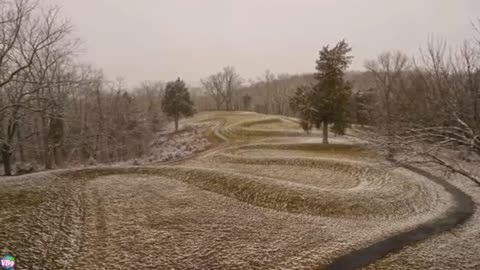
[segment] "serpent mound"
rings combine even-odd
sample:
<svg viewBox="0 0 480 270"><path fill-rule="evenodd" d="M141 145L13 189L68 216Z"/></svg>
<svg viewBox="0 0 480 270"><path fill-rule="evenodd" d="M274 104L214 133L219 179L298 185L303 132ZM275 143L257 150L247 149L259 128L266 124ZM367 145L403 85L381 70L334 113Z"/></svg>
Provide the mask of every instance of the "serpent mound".
<svg viewBox="0 0 480 270"><path fill-rule="evenodd" d="M342 255L441 216L454 204L452 197L444 188L413 172L403 169L386 167L375 157L357 145L347 144L322 145L288 140L289 136L305 137L288 119L249 113L208 113L197 116L194 121L221 120L224 126L215 132L240 140L232 140L225 146L171 166L92 168L51 172L0 180L0 205L0 226L1 252L15 252L23 268L32 269L39 265L51 269L83 269L91 266L88 262L95 261L100 269L122 269L134 260L136 268L155 269L315 269L326 265ZM277 135L283 138L282 143L265 143L264 139L275 139Z"/></svg>

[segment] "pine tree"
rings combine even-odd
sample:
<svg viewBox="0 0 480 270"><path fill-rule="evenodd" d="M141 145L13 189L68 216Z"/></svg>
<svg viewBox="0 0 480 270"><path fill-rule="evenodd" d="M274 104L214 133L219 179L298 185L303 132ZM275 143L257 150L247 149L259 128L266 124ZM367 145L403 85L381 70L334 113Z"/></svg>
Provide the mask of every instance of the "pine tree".
<svg viewBox="0 0 480 270"><path fill-rule="evenodd" d="M300 125L305 132L309 133L315 124L319 128L320 123L315 123L315 115L314 110L311 110L311 104L310 100L311 100L313 94L313 90L311 86L301 86L296 89L295 95L290 99L290 105L291 109L299 114L301 120Z"/></svg>
<svg viewBox="0 0 480 270"><path fill-rule="evenodd" d="M181 117L189 117L193 116L194 112L193 103L190 98L190 95L186 86L184 82L179 78L175 81L169 82L166 87L165 94L162 100L162 110L166 115L174 120L175 126L175 131L179 130L178 129L178 122Z"/></svg>
<svg viewBox="0 0 480 270"><path fill-rule="evenodd" d="M315 77L317 84L311 87L302 87L298 89L295 95L290 102L292 109L300 114L301 122L302 127L306 130L310 129L314 127L318 128L323 127L323 143L328 145L328 128L329 124L333 124L332 129L334 133L343 135L348 124L348 105L351 94L351 84L343 78L346 70L351 63L352 57L348 55L352 48L343 40L330 50L329 46L323 47L319 54L319 59L315 62L317 63Z"/></svg>

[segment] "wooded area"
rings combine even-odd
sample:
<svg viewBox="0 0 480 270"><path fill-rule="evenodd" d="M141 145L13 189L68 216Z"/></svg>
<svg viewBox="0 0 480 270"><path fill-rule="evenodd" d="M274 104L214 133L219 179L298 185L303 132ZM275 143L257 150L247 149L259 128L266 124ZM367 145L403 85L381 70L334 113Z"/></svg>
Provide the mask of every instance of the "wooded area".
<svg viewBox="0 0 480 270"><path fill-rule="evenodd" d="M446 154L448 150L462 153L465 160L478 160L480 155L480 34L477 27L477 39L468 37L461 48L451 48L446 41L430 40L418 55L410 56L398 51L383 53L365 64L365 71L347 71L350 58L344 58L334 83L321 76L333 71L320 66L328 56L328 47L324 47L316 74L295 75L275 74L269 71L256 80L244 80L231 65L202 80L203 92L191 93L196 111L215 110L241 110L306 118L311 113L326 116L302 124L306 130L329 123L335 133L342 134L346 128L355 125L375 145L386 152L388 158L400 157L403 161L430 162L437 163L480 184L479 177L462 168L461 164L453 164ZM73 35L71 24L62 17L59 8L41 9L36 2L26 0L0 1L0 30L2 42L0 49L0 150L5 174L26 173L38 168L50 169L79 164L111 163L141 157L147 153L149 143L166 124L167 112L178 126L179 115L169 114L168 103L161 104L164 96L164 83L147 81L134 89L128 89L121 78L110 82L97 68L78 62L80 43ZM320 87L328 91L309 99L303 108L291 104L296 94ZM328 102L328 106L318 106L332 95L337 97ZM327 116L326 107L337 111ZM195 110L186 109L184 115L191 115ZM338 98L340 89L344 89L344 98ZM342 52L351 52L346 44ZM185 85L179 88L188 91Z"/></svg>
<svg viewBox="0 0 480 270"><path fill-rule="evenodd" d="M102 162L106 163L131 159L144 154L153 135L164 124L165 118L162 113L160 102L163 95L163 84L158 82L147 82L135 89L128 91L121 79L112 82L107 80L100 71L89 65L81 63L77 60L80 43L72 34L72 26L62 17L58 8L46 10L41 9L36 2L27 0L0 1L0 29L2 44L0 51L0 148L5 174L10 176L16 166L17 173L26 173L38 168L50 169L67 165Z"/></svg>
<svg viewBox="0 0 480 270"><path fill-rule="evenodd" d="M478 172L467 169L457 160L480 162L480 33L476 23L474 27L477 33L476 37L467 38L460 47L452 47L446 41L430 39L417 55L409 56L399 51L383 52L376 58L365 63L366 71L356 72L346 71L343 77L352 88L352 94L348 93L348 106L343 106L339 99L329 99L326 93L320 94L318 99L306 93L318 88L318 75L310 74L290 76L286 75L275 76L268 70L264 77L238 89L233 103L242 104L244 109L269 114L280 114L290 116L298 116L303 119L301 126L307 131L314 127L320 128L324 118L316 116L327 115L336 110L344 117L340 124L355 128L355 134L370 142L377 150L384 151L387 158L401 162L430 163L440 165L450 172L461 174L475 183L480 184ZM329 129L338 134L342 134L343 128L333 125ZM330 86L331 90L338 95L342 87ZM331 102L333 110L323 106L323 104ZM219 109L228 109L220 105ZM328 119L329 124L335 122ZM243 108L238 104L236 108Z"/></svg>

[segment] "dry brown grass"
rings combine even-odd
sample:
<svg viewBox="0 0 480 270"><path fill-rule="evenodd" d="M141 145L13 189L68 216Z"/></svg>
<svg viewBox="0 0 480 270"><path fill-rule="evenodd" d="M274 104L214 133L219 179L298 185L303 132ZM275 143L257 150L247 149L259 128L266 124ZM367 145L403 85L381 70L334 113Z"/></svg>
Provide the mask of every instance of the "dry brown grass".
<svg viewBox="0 0 480 270"><path fill-rule="evenodd" d="M221 112L197 115L194 121L224 121L225 125L223 132L248 144L209 152L175 166L120 168L93 168L61 171L0 180L0 240L0 252L12 252L18 257L19 267L30 269L83 269L92 267L91 262L99 269L120 269L133 267L143 269L311 269L328 263L335 257L435 217L447 209L452 202L446 191L424 178L400 169L393 170L371 161L376 159L357 146L347 145L324 146L311 143L288 143L275 144L259 143L256 138L266 136L292 134L284 130L283 121L252 113ZM266 125L279 130L265 132L257 128ZM257 135L244 135L247 129ZM211 140L216 140L210 132Z"/></svg>

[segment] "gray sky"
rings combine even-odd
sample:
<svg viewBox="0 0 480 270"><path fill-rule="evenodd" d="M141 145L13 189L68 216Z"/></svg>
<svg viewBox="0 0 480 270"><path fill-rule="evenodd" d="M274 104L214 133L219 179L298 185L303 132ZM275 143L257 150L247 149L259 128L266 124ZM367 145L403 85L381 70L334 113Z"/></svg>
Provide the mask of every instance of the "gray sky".
<svg viewBox="0 0 480 270"><path fill-rule="evenodd" d="M131 85L144 80L173 80L178 76L193 84L198 84L199 79L220 70L224 66L232 64L244 78L257 78L268 68L275 73L298 73L313 72L318 51L324 44L333 44L344 37L352 46L355 58L352 69L361 69L365 60L374 57L386 50L398 49L411 54L418 52L420 46L426 43L429 36L444 38L454 45L473 35L471 22L480 16L480 0L297 0L47 0L63 6L63 14L70 18L75 27L75 34L83 40L85 49L84 59L103 69L110 79L121 76Z"/></svg>

